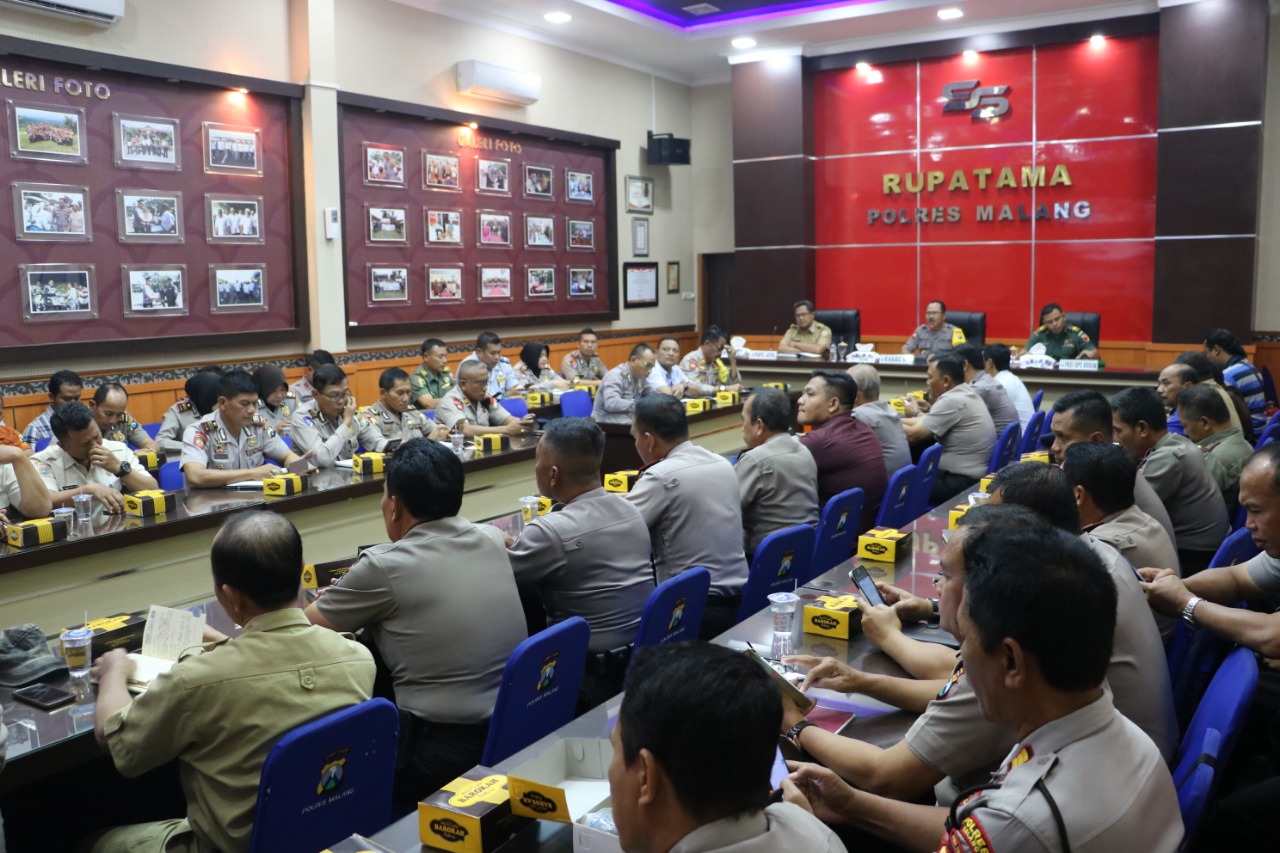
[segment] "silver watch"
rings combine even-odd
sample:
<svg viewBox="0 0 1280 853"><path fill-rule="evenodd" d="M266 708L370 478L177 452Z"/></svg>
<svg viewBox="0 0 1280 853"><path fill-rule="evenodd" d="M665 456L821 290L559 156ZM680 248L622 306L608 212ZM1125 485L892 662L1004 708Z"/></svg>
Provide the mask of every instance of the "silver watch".
<svg viewBox="0 0 1280 853"><path fill-rule="evenodd" d="M1196 607L1203 599L1193 595L1186 603L1181 613L1181 617L1184 622L1193 629L1198 628L1198 624L1195 617L1194 612Z"/></svg>

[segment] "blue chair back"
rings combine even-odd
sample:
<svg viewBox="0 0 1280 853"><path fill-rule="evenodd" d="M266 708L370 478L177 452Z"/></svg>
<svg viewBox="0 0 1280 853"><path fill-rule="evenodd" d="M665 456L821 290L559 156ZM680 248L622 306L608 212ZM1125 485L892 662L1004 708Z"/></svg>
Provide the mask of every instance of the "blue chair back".
<svg viewBox="0 0 1280 853"><path fill-rule="evenodd" d="M436 414L435 410L428 410L422 413L426 418L432 421L436 421Z"/></svg>
<svg viewBox="0 0 1280 853"><path fill-rule="evenodd" d="M1269 417L1268 421L1264 424L1264 429L1273 425L1280 423L1280 410L1278 410Z"/></svg>
<svg viewBox="0 0 1280 853"><path fill-rule="evenodd" d="M1232 524L1231 529L1233 533L1242 529L1244 526L1247 516L1247 511L1243 506L1239 506L1232 519Z"/></svg>
<svg viewBox="0 0 1280 853"><path fill-rule="evenodd" d="M1176 767L1173 776L1176 785L1189 777L1200 756L1197 746L1206 742L1208 729L1216 730L1222 736L1216 759L1223 767L1229 763L1236 741L1243 726L1257 688L1259 673L1254 651L1245 647L1237 647L1225 657L1215 673L1186 730L1179 748Z"/></svg>
<svg viewBox="0 0 1280 853"><path fill-rule="evenodd" d="M822 512L816 532L815 547L808 573L797 577L797 584L802 585L838 565L850 557L857 541L857 532L864 502L864 491L858 487L834 495L827 503Z"/></svg>
<svg viewBox="0 0 1280 853"><path fill-rule="evenodd" d="M33 448L34 452L38 452L42 451L48 447L52 440L52 436L39 439L34 443Z"/></svg>
<svg viewBox="0 0 1280 853"><path fill-rule="evenodd" d="M1258 437L1255 443L1255 450L1259 449L1271 440L1280 438L1280 423L1274 423L1266 426Z"/></svg>
<svg viewBox="0 0 1280 853"><path fill-rule="evenodd" d="M1276 441L1276 436L1272 435L1261 439L1255 446L1255 451L1260 450L1264 447Z"/></svg>
<svg viewBox="0 0 1280 853"><path fill-rule="evenodd" d="M641 616L634 647L639 648L671 643L697 640L710 587L710 573L705 567L694 567L659 584L649 596Z"/></svg>
<svg viewBox="0 0 1280 853"><path fill-rule="evenodd" d="M140 425L150 438L155 439L161 426L161 422L154 422Z"/></svg>
<svg viewBox="0 0 1280 853"><path fill-rule="evenodd" d="M507 397L500 400L500 405L515 418L524 418L528 413L528 407L525 399L518 397Z"/></svg>
<svg viewBox="0 0 1280 853"><path fill-rule="evenodd" d="M1209 564L1209 568L1216 568L1227 567L1248 561L1260 553L1260 549L1254 544L1250 531L1242 528L1229 535L1222 543Z"/></svg>
<svg viewBox="0 0 1280 853"><path fill-rule="evenodd" d="M807 576L813 555L816 536L814 528L806 523L781 530L767 536L758 547L750 568L737 619L740 622L769 605L768 595L776 592L793 591L797 586L797 578Z"/></svg>
<svg viewBox="0 0 1280 853"><path fill-rule="evenodd" d="M1180 727L1185 728L1195 711L1213 674L1230 648L1230 643L1209 631L1194 631L1180 620L1176 623L1166 654L1175 712Z"/></svg>
<svg viewBox="0 0 1280 853"><path fill-rule="evenodd" d="M393 702L378 697L331 714L293 730L275 744L263 765L249 853L286 850L322 850L355 833L372 834L389 823L399 735L399 714Z"/></svg>
<svg viewBox="0 0 1280 853"><path fill-rule="evenodd" d="M989 465L988 473L995 473L1013 461L1020 445L1021 435L1021 428L1019 423L1015 421L1006 426L1000 435L992 453Z"/></svg>
<svg viewBox="0 0 1280 853"><path fill-rule="evenodd" d="M909 515L910 521L926 513L930 508L929 498L936 478L942 453L942 445L936 444L929 447L922 453L916 466L917 470L916 480L913 486L913 493Z"/></svg>
<svg viewBox="0 0 1280 853"><path fill-rule="evenodd" d="M1019 454L1024 454L1038 450L1039 441L1048 413L1043 411L1036 411L1030 420L1027 427L1022 436L1022 440L1019 449Z"/></svg>
<svg viewBox="0 0 1280 853"><path fill-rule="evenodd" d="M1045 393L1044 389L1039 389L1032 398L1033 409L1038 412L1041 407Z"/></svg>
<svg viewBox="0 0 1280 853"><path fill-rule="evenodd" d="M180 460L172 460L164 463L159 469L157 479L160 489L164 491L179 491L185 488L185 479L179 467Z"/></svg>
<svg viewBox="0 0 1280 853"><path fill-rule="evenodd" d="M915 484L918 478L917 466L909 463L894 473L888 483L876 520L876 527L901 528L915 518L912 512L915 493Z"/></svg>
<svg viewBox="0 0 1280 853"><path fill-rule="evenodd" d="M582 617L574 616L522 641L511 654L504 669L481 762L483 766L491 767L539 739L572 721L585 669L590 637L589 625Z"/></svg>
<svg viewBox="0 0 1280 853"><path fill-rule="evenodd" d="M563 417L590 417L593 409L593 401L590 393L584 390L569 390L562 394L560 400L561 413Z"/></svg>
<svg viewBox="0 0 1280 853"><path fill-rule="evenodd" d="M1184 826L1183 842L1180 849L1185 850L1189 849L1197 833L1208 805L1215 780L1221 746L1221 735L1216 729L1206 729L1200 743L1195 746L1194 753L1198 756L1188 776L1176 784L1177 797Z"/></svg>

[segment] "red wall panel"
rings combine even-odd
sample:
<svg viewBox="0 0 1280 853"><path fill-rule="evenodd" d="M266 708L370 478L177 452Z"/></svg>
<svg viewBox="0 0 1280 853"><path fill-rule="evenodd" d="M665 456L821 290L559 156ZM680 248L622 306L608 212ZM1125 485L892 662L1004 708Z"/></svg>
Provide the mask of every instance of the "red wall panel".
<svg viewBox="0 0 1280 853"><path fill-rule="evenodd" d="M880 218L873 224L868 223L868 211L891 207L916 207L915 195L902 195L888 201L883 194L881 176L885 173L917 172L919 159L915 153L836 158L816 161L814 173L815 197L821 200L816 210L815 233L818 245L835 245L915 241L916 231L913 225L885 224Z"/></svg>
<svg viewBox="0 0 1280 853"><path fill-rule="evenodd" d="M1032 248L1029 243L993 243L981 245L947 246L921 246L921 283L920 300L922 306L931 300L940 299L952 310L987 312L987 338L1015 338L1025 334L1031 296L1026 287L1010 288L1001 286L1008 281L1028 282L1031 278Z"/></svg>
<svg viewBox="0 0 1280 853"><path fill-rule="evenodd" d="M917 115L917 71L914 63L899 63L876 68L852 69L820 75L814 85L815 149L819 157L861 152L902 150L916 147Z"/></svg>
<svg viewBox="0 0 1280 853"><path fill-rule="evenodd" d="M958 57L920 62L920 103L922 148L934 148L1020 142L1031 142L1033 138L1034 100L1032 51L1022 49L1018 50L978 54L971 58ZM959 81L979 81L979 88L1006 86L1009 109L1005 114L991 120L974 119L969 111L942 112L947 100L943 95L944 86Z"/></svg>
<svg viewBox="0 0 1280 853"><path fill-rule="evenodd" d="M915 245L819 249L816 253L816 300L819 305L845 305L861 307L863 318L874 316L885 326L900 330L904 337L922 320L916 320L917 249Z"/></svg>
<svg viewBox="0 0 1280 853"><path fill-rule="evenodd" d="M1034 286L1033 323L1041 306L1050 302L1057 302L1074 310L1089 310L1102 314L1100 336L1104 342L1108 340L1147 341L1152 340L1152 288L1139 289L1132 286L1135 281L1149 282L1154 279L1155 241L1037 243Z"/></svg>
<svg viewBox="0 0 1280 853"><path fill-rule="evenodd" d="M1158 82L1158 42L1155 37L1137 36L1105 39L1038 48L1036 73L1037 137L1041 139L1085 139L1155 133L1157 126Z"/></svg>

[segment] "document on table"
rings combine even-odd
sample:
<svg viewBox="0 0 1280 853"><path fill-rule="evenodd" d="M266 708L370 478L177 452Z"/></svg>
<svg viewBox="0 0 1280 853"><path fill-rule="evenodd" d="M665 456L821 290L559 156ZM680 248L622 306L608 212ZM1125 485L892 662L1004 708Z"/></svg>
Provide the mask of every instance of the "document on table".
<svg viewBox="0 0 1280 853"><path fill-rule="evenodd" d="M168 671L183 651L202 642L205 624L205 616L184 610L152 605L144 629L142 651L128 654L133 666L128 681L130 692L143 692L152 680L160 674Z"/></svg>

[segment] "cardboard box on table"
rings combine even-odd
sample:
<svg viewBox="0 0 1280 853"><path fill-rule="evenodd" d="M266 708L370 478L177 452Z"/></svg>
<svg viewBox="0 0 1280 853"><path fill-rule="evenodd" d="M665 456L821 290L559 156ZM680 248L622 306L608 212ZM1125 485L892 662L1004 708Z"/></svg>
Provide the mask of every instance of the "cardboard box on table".
<svg viewBox="0 0 1280 853"><path fill-rule="evenodd" d="M10 546L20 548L30 547L62 541L68 538L70 526L68 521L51 517L20 522L11 522L7 526L6 540Z"/></svg>
<svg viewBox="0 0 1280 853"><path fill-rule="evenodd" d="M379 474L384 472L386 460L388 454L376 452L355 453L352 458L352 466L354 471L362 475Z"/></svg>
<svg viewBox="0 0 1280 853"><path fill-rule="evenodd" d="M618 493L627 493L634 487L640 475L639 470L624 470L606 474L604 478L604 487L606 491Z"/></svg>
<svg viewBox="0 0 1280 853"><path fill-rule="evenodd" d="M512 814L573 825L573 850L577 853L622 853L618 836L588 827L579 822L584 816L611 806L608 770L614 751L608 739L568 738L552 745L535 757L513 768L508 774Z"/></svg>
<svg viewBox="0 0 1280 853"><path fill-rule="evenodd" d="M143 490L138 492L124 495L123 499L124 513L129 516L140 518L162 515L176 508L176 497L174 493L157 490Z"/></svg>
<svg viewBox="0 0 1280 853"><path fill-rule="evenodd" d="M892 528L881 528L877 527L869 530L858 538L857 556L861 559L883 562L895 562L910 552L912 547L912 538L911 534Z"/></svg>
<svg viewBox="0 0 1280 853"><path fill-rule="evenodd" d="M510 437L504 434L492 433L486 433L475 438L475 447L477 454L488 453L496 453L510 448Z"/></svg>
<svg viewBox="0 0 1280 853"><path fill-rule="evenodd" d="M469 853L489 853L506 842L518 830L529 823L529 818L513 815L510 804L507 777L485 767L474 767L429 796L418 804L419 837L422 844L434 848Z"/></svg>
<svg viewBox="0 0 1280 853"><path fill-rule="evenodd" d="M847 640L861 631L862 612L854 595L822 595L810 602L806 602L803 609L802 632L843 640Z"/></svg>

